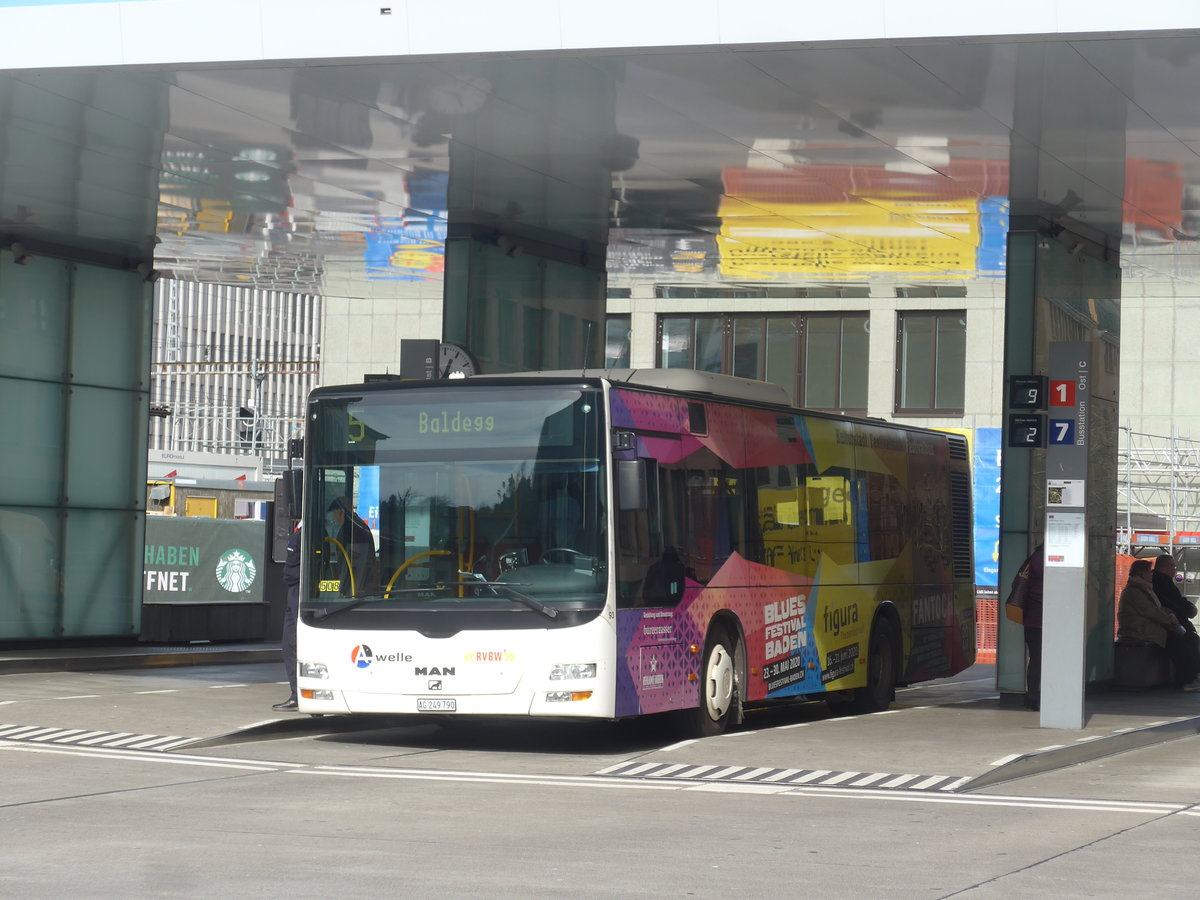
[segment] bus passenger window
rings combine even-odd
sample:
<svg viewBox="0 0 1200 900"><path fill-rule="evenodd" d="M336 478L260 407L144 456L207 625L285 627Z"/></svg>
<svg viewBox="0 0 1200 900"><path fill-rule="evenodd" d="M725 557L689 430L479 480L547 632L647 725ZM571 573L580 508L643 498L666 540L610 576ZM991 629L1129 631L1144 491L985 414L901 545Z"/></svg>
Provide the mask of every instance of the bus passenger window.
<svg viewBox="0 0 1200 900"><path fill-rule="evenodd" d="M905 507L903 490L895 476L873 473L867 475L867 506L868 532L870 544L870 559L875 560L893 559L900 556L905 543L904 530Z"/></svg>
<svg viewBox="0 0 1200 900"><path fill-rule="evenodd" d="M676 604L683 595L685 585L686 569L675 548L669 547L664 550L661 559L650 566L642 585L642 606L663 606Z"/></svg>
<svg viewBox="0 0 1200 900"><path fill-rule="evenodd" d="M845 478L834 476L815 476L807 479L808 509L809 513L808 524L813 525L851 524L850 492Z"/></svg>

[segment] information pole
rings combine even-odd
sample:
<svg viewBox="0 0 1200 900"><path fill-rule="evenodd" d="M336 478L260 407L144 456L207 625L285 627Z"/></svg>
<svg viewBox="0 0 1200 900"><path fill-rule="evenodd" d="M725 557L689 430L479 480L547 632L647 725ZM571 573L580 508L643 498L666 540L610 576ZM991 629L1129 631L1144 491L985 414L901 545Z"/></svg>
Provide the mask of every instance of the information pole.
<svg viewBox="0 0 1200 900"><path fill-rule="evenodd" d="M1075 729L1083 728L1086 655L1087 601L1087 553L1086 486L1089 472L1088 435L1092 357L1092 344L1085 342L1050 342L1049 351L1048 409L1046 427L1046 506L1040 725L1044 727Z"/></svg>

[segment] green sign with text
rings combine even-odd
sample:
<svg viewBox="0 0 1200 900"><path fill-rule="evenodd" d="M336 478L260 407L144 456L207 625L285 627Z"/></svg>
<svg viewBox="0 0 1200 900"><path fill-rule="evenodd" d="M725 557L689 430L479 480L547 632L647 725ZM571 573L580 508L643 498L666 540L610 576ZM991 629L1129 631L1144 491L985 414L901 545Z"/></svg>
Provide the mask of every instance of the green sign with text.
<svg viewBox="0 0 1200 900"><path fill-rule="evenodd" d="M263 598L264 555L266 522L254 520L232 520L149 516L147 520L144 554L143 603L197 604L262 602Z"/></svg>

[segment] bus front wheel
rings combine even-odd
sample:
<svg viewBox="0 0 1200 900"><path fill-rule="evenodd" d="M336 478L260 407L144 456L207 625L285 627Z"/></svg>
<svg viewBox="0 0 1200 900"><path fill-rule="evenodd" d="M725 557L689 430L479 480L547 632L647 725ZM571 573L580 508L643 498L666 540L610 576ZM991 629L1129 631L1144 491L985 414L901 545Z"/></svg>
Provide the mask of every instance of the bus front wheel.
<svg viewBox="0 0 1200 900"><path fill-rule="evenodd" d="M702 662L699 697L700 705L695 712L695 732L700 736L713 736L722 734L735 718L739 696L735 640L724 630L716 630L709 635Z"/></svg>
<svg viewBox="0 0 1200 900"><path fill-rule="evenodd" d="M873 626L870 638L867 662L867 683L865 687L855 689L851 699L843 701L830 701L829 705L834 712L858 714L886 711L894 699L897 679L897 657L891 627L887 620L881 618Z"/></svg>

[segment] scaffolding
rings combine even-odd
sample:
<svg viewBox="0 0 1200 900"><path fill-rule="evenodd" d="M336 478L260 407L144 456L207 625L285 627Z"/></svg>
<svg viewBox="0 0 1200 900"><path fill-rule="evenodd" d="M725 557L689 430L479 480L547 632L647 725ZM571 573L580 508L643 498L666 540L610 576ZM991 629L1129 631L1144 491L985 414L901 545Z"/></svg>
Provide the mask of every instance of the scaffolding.
<svg viewBox="0 0 1200 900"><path fill-rule="evenodd" d="M1152 549L1172 553L1187 549L1200 550L1200 442L1174 435L1167 437L1136 432L1127 424L1120 428L1118 451L1118 499L1117 552L1136 556L1141 551Z"/></svg>
<svg viewBox="0 0 1200 900"><path fill-rule="evenodd" d="M253 410L237 407L207 406L180 406L173 410L158 449L181 452L250 455L261 459L263 476L269 478L289 468L288 440L302 435L304 422L300 416L269 416L255 415Z"/></svg>
<svg viewBox="0 0 1200 900"><path fill-rule="evenodd" d="M301 435L306 399L317 383L321 300L317 296L163 279L156 284L149 434L149 450L260 456L264 476L271 476L288 467L287 441Z"/></svg>

